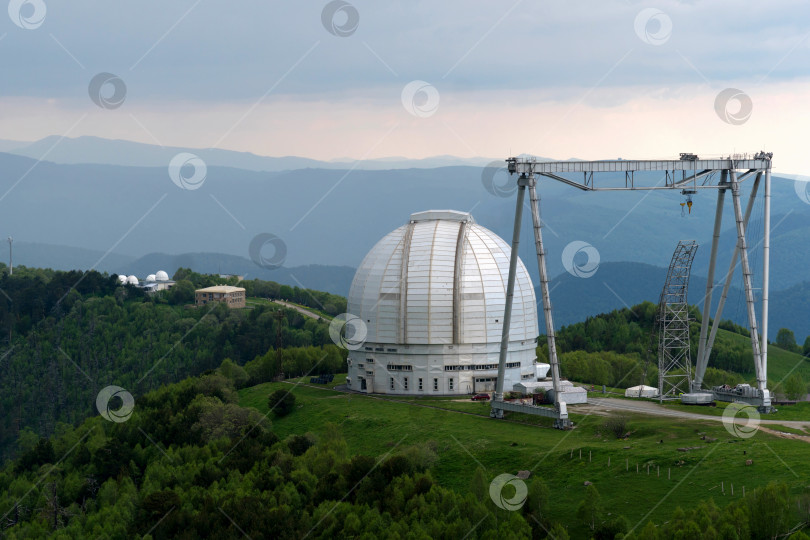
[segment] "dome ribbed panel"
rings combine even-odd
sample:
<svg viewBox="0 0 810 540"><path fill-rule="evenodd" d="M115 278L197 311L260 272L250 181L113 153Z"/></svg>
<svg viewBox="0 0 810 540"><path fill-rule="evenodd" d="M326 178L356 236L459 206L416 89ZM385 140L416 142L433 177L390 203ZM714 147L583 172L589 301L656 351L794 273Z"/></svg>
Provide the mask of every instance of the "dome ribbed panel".
<svg viewBox="0 0 810 540"><path fill-rule="evenodd" d="M462 256L456 277L456 256L461 222L452 220L439 219L416 222L399 228L378 242L362 262L354 278L348 300L348 311L368 322L367 342L396 344L403 341L400 329L405 329L405 344L453 344L454 308L458 313L458 338L460 344L500 343L511 247L502 239L484 227L468 222L462 248L458 251ZM534 340L538 334L537 306L532 281L523 263L518 261L510 334L510 341ZM403 261L406 233L412 227L407 261ZM454 307L454 279L458 279L457 303ZM406 324L400 324L401 312L406 315ZM399 283L403 274L407 276L406 283Z"/></svg>
<svg viewBox="0 0 810 540"><path fill-rule="evenodd" d="M400 292L399 275L403 250L403 239L408 226L404 226L397 229L379 241L363 260L356 273L351 286L347 306L348 312L363 319L367 325L367 341L397 343L397 325L399 318L399 304Z"/></svg>
<svg viewBox="0 0 810 540"><path fill-rule="evenodd" d="M451 344L453 328L453 286L456 244L460 222L438 220L415 223L411 241L408 265L407 302L407 344Z"/></svg>
<svg viewBox="0 0 810 540"><path fill-rule="evenodd" d="M461 323L462 329L460 333L461 343L487 343L487 317L498 316L489 312L485 291L485 282L480 263L485 262L485 267L490 266L494 267L488 253L484 251L484 246L479 237L475 226L471 226L465 239L463 269L461 280Z"/></svg>

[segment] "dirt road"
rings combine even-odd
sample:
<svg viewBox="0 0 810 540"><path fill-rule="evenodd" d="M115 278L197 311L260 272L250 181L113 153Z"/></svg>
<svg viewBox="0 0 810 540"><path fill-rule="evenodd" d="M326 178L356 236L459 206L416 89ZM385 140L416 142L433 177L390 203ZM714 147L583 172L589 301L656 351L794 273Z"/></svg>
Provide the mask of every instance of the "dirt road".
<svg viewBox="0 0 810 540"><path fill-rule="evenodd" d="M272 302L278 304L287 308L293 309L306 316L311 318L318 319L324 318L318 314L290 303L280 300L272 300Z"/></svg>

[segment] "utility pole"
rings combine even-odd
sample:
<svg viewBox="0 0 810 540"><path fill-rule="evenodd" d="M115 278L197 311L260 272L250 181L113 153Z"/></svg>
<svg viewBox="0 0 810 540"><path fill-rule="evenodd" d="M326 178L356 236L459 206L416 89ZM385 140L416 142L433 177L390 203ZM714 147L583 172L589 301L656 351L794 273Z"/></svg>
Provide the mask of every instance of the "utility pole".
<svg viewBox="0 0 810 540"><path fill-rule="evenodd" d="M9 236L7 240L8 240L9 246L9 275L13 274L12 250L13 237Z"/></svg>

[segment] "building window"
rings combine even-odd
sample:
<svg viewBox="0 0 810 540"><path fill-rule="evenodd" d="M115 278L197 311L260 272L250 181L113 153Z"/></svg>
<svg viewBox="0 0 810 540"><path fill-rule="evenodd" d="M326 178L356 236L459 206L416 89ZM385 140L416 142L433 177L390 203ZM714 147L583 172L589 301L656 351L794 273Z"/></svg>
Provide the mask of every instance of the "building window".
<svg viewBox="0 0 810 540"><path fill-rule="evenodd" d="M433 390L436 391L438 390L438 378L434 378L433 381Z"/></svg>
<svg viewBox="0 0 810 540"><path fill-rule="evenodd" d="M418 380L418 390L421 391L423 390L423 380L424 379L420 378Z"/></svg>
<svg viewBox="0 0 810 540"><path fill-rule="evenodd" d="M451 378L449 380L449 389L451 392L454 388L454 380L455 379Z"/></svg>
<svg viewBox="0 0 810 540"><path fill-rule="evenodd" d="M393 390L394 390L394 377L390 378L390 389Z"/></svg>
<svg viewBox="0 0 810 540"><path fill-rule="evenodd" d="M386 368L390 371L412 371L413 369L412 365L400 365L388 364Z"/></svg>
<svg viewBox="0 0 810 540"><path fill-rule="evenodd" d="M404 390L408 391L408 379L406 376L404 379Z"/></svg>

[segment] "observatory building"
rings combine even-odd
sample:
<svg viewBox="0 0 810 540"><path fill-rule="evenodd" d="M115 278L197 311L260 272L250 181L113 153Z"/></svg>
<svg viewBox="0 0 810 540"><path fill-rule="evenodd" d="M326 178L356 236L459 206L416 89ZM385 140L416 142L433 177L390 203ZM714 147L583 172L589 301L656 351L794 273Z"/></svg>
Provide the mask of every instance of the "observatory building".
<svg viewBox="0 0 810 540"><path fill-rule="evenodd" d="M408 223L387 235L375 245L360 264L352 283L348 299L348 313L362 321L366 331L364 342L349 347L347 384L350 389L362 392L423 395L451 395L493 391L496 383L511 247L491 231L477 224L469 213L447 210L431 210L412 214ZM504 388L510 388L517 383L545 378L549 365L535 363L538 332L538 321L535 295L531 279L523 263L518 261Z"/></svg>
<svg viewBox="0 0 810 540"><path fill-rule="evenodd" d="M134 275L127 276L122 274L118 275L118 280L121 285L132 285L145 290L148 293L153 293L157 291L170 289L176 283L169 279L167 272L160 270L153 274L149 274L142 282Z"/></svg>

